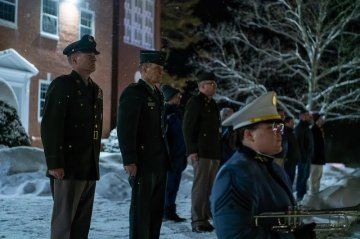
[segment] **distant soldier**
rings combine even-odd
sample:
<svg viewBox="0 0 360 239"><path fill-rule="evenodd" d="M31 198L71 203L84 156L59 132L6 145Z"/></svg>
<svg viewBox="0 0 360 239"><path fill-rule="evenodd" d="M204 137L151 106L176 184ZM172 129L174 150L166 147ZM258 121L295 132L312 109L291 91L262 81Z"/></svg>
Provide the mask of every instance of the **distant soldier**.
<svg viewBox="0 0 360 239"><path fill-rule="evenodd" d="M130 239L154 239L159 238L163 216L166 181L166 174L169 162L168 154L165 142L164 111L164 102L163 97L157 86L162 78L164 73L163 68L165 57L164 53L159 51L146 51L142 50L140 53L140 68L141 78L138 83L133 83L126 87L120 97L118 112L117 133L125 171L129 176L129 182L132 188L132 194L130 210Z"/></svg>
<svg viewBox="0 0 360 239"><path fill-rule="evenodd" d="M69 75L63 75L53 80L48 89L45 101L44 112L41 124L41 135L48 169L47 174L51 179L53 197L54 201L51 225L51 239L87 238L90 226L96 182L99 178L99 165L100 143L102 132L103 96L102 89L89 77L95 70L96 57L99 53L96 49L96 42L92 36L84 35L81 39L69 45L64 49L63 54L67 55L68 61L73 70Z"/></svg>
<svg viewBox="0 0 360 239"><path fill-rule="evenodd" d="M302 200L307 191L307 181L309 177L311 161L313 157L314 150L314 146L313 137L310 127L312 122L310 113L306 110L302 110L300 113L300 120L298 124L295 128L295 133L298 143L300 154L300 159L297 166L298 171L296 186L296 190L297 200L300 201Z"/></svg>
<svg viewBox="0 0 360 239"><path fill-rule="evenodd" d="M231 126L222 126L221 139L221 155L220 166L221 166L232 156L235 151L235 144L236 138L233 130ZM220 118L222 122L232 115L235 111L231 108L225 107L220 112Z"/></svg>
<svg viewBox="0 0 360 239"><path fill-rule="evenodd" d="M166 136L169 147L170 159L170 167L167 172L167 182L165 198L165 207L164 220L170 220L176 222L181 222L187 220L179 216L176 209L176 203L175 203L181 180L182 173L187 166L186 149L182 129L183 115L179 107L181 98L181 94L179 90L168 85L162 85L161 90L163 93L165 101L165 114Z"/></svg>
<svg viewBox="0 0 360 239"><path fill-rule="evenodd" d="M295 178L296 166L298 163L300 159L300 154L297 140L295 135L294 130L295 123L293 117L289 116L286 116L284 120L285 124L283 138L283 142L286 141L286 148L285 150L283 149L285 160L284 168L288 175L291 181L291 183L293 183Z"/></svg>
<svg viewBox="0 0 360 239"><path fill-rule="evenodd" d="M325 122L324 118L321 114L317 113L312 113L312 117L314 123L311 129L313 137L314 143L314 154L311 163L309 181L309 191L311 195L319 193L321 179L323 171L323 166L326 162L325 157L325 150L323 130L323 126Z"/></svg>
<svg viewBox="0 0 360 239"><path fill-rule="evenodd" d="M220 133L221 129L219 110L217 105L213 98L217 88L216 79L213 73L205 72L198 75L198 80L199 94L191 97L188 101L186 105L183 124L183 131L189 160L191 160L194 171L194 176L192 190L192 203L191 207L192 221L192 231L198 233L214 231L214 227L209 222L211 215L209 203L209 197L212 185L214 179L220 163L221 153Z"/></svg>

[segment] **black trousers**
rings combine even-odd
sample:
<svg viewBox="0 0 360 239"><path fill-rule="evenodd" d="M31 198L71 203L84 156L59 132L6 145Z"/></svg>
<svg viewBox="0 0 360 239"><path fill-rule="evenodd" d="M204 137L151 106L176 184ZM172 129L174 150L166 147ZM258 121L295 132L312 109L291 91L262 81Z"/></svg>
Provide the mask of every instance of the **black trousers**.
<svg viewBox="0 0 360 239"><path fill-rule="evenodd" d="M130 210L130 239L158 239L160 236L160 231L162 222L164 207L164 203L166 183L166 170L164 166L164 169L154 171L142 170L140 169L135 177L130 177L129 181L132 188L132 194Z"/></svg>
<svg viewBox="0 0 360 239"><path fill-rule="evenodd" d="M179 169L175 170L168 170L167 173L167 180L165 198L165 215L170 216L176 213L176 199L180 184L182 175L182 169Z"/></svg>

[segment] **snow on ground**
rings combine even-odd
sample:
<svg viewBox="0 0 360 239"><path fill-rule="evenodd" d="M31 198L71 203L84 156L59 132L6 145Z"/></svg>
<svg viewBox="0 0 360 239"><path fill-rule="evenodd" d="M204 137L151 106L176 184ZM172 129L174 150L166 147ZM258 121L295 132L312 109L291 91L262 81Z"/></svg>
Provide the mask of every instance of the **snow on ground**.
<svg viewBox="0 0 360 239"><path fill-rule="evenodd" d="M16 147L14 148L0 148L0 238L13 239L38 239L49 238L49 233L52 205L48 180L45 176L46 165L42 149L30 147ZM121 153L106 153L102 152L100 162L101 178L97 184L96 196L89 239L103 239L128 238L128 215L130 199L130 188L127 181L127 177L122 166ZM325 165L320 194L315 196L305 196L302 204L315 209L352 206L360 203L360 169L347 168L340 164ZM161 233L161 239L198 239L202 238L216 239L215 233L209 233L199 234L191 232L190 217L190 209L192 177L192 167L188 166L184 172L177 200L178 211L180 215L186 217L188 221L181 223L163 222ZM360 227L356 224L346 238L360 238Z"/></svg>

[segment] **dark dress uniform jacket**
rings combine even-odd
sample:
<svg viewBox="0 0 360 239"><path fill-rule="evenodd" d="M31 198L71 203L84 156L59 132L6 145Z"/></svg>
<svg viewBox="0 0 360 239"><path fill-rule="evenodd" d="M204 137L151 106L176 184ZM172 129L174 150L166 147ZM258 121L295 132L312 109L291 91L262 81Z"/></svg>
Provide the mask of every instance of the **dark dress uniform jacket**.
<svg viewBox="0 0 360 239"><path fill-rule="evenodd" d="M120 150L121 150L124 165L135 164L141 169L154 170L162 169L163 171L168 165L168 157L165 144L164 113L164 103L160 91L155 92L147 83L140 79L139 82L131 84L124 90L120 98L119 104L117 128L117 132Z"/></svg>
<svg viewBox="0 0 360 239"><path fill-rule="evenodd" d="M44 112L41 124L41 135L48 169L64 168L65 174L64 179L95 180L99 180L99 165L100 143L102 131L103 94L99 86L90 79L88 87L76 72L72 70L71 74L61 76L52 81L47 92L44 108Z"/></svg>
<svg viewBox="0 0 360 239"><path fill-rule="evenodd" d="M284 128L283 138L283 142L285 139L286 143L286 150L284 150L284 153L287 161L291 161L293 164L297 164L298 160L299 162L300 154L298 144L294 131L294 129L286 126Z"/></svg>
<svg viewBox="0 0 360 239"><path fill-rule="evenodd" d="M179 106L171 104L165 104L165 114L166 136L167 142L169 146L170 162L171 169L174 171L183 171L186 167L187 163L186 156L186 148L183 135L182 128L182 124L183 118L182 113Z"/></svg>
<svg viewBox="0 0 360 239"><path fill-rule="evenodd" d="M191 97L186 105L183 124L183 131L188 155L193 153L197 153L199 157L220 160L221 156L221 145L220 140L221 136L220 131L221 124L220 120L219 111L216 103L213 99L209 99L207 96L200 92L198 95Z"/></svg>
<svg viewBox="0 0 360 239"><path fill-rule="evenodd" d="M291 184L284 170L270 158L263 155L260 155L248 147L242 146L223 166L219 171L214 182L210 199L214 225L216 229L216 233L219 239L243 239L247 238L268 239L275 239L294 238L293 233L284 233L282 234L271 231L271 227L277 224L277 219L266 219L260 222L260 225L256 228L254 216L258 215L265 212L287 211L289 206L295 206L295 200L292 195Z"/></svg>
<svg viewBox="0 0 360 239"><path fill-rule="evenodd" d="M309 127L310 125L311 124L305 121L300 121L296 127L295 128L295 134L298 141L298 144L300 152L300 158L301 162L306 163L306 162L310 163L312 159L314 151L314 147L313 136L311 131Z"/></svg>
<svg viewBox="0 0 360 239"><path fill-rule="evenodd" d="M318 126L319 125L314 124L311 129L313 135L314 145L314 154L311 163L314 164L319 165L323 165L326 163L325 156L324 141L323 134L321 130Z"/></svg>
<svg viewBox="0 0 360 239"><path fill-rule="evenodd" d="M283 139L283 143L284 141L286 142L286 146L285 150L283 150L285 158L285 160L284 167L289 176L292 182L293 180L294 182L296 166L300 160L300 153L297 139L296 138L294 131L294 129L286 126L284 128Z"/></svg>

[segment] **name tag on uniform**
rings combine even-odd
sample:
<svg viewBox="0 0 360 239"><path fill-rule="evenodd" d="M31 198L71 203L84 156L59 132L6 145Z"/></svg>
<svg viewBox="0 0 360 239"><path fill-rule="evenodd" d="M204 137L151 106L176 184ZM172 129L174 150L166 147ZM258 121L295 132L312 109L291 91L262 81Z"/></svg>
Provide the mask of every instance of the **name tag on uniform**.
<svg viewBox="0 0 360 239"><path fill-rule="evenodd" d="M97 98L102 100L103 98L103 93L101 89L99 89L98 93Z"/></svg>
<svg viewBox="0 0 360 239"><path fill-rule="evenodd" d="M156 105L156 103L154 102L149 102L146 104L150 107L155 107Z"/></svg>

